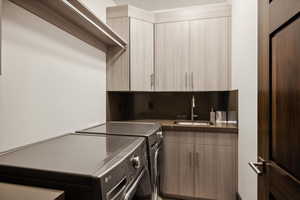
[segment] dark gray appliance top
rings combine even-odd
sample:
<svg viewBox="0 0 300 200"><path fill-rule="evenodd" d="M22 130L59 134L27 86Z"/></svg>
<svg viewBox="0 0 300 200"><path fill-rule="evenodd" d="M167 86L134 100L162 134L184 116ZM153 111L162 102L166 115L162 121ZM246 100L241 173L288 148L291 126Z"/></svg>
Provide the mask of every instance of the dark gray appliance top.
<svg viewBox="0 0 300 200"><path fill-rule="evenodd" d="M0 167L5 167L5 166L29 169L75 174L83 175L98 176L99 172L119 161L129 153L133 151L143 143L143 138L132 137L95 135L89 135L69 134L67 135L23 147L0 155Z"/></svg>
<svg viewBox="0 0 300 200"><path fill-rule="evenodd" d="M80 131L78 132L85 133L95 133L95 134L99 133L114 134L118 135L139 136L143 136L147 137L150 136L160 130L161 126L157 123L153 123L133 122L117 122L111 121L104 124L90 128Z"/></svg>

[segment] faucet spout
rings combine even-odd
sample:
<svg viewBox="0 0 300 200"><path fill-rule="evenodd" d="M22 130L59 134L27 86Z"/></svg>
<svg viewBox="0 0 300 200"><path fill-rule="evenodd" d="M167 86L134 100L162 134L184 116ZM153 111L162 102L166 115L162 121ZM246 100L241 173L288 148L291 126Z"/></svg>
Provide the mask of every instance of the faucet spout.
<svg viewBox="0 0 300 200"><path fill-rule="evenodd" d="M191 120L194 121L195 117L198 117L198 115L194 114L194 109L196 106L195 102L195 98L196 97L192 96L191 107Z"/></svg>

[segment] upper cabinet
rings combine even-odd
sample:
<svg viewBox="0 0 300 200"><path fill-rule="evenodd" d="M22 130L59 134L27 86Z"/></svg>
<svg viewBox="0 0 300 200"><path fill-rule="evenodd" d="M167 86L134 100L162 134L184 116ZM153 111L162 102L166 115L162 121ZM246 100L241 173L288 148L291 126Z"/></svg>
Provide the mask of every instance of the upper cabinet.
<svg viewBox="0 0 300 200"><path fill-rule="evenodd" d="M189 22L178 22L174 23L167 23L157 24L155 28L155 88L158 91L185 91L189 90L187 80L188 82L188 72L187 74L189 63Z"/></svg>
<svg viewBox="0 0 300 200"><path fill-rule="evenodd" d="M147 12L127 5L108 8L107 12L109 25L121 35L128 43L128 50L120 50L110 49L108 56L107 81L107 87L108 91L222 91L231 89L231 6L227 4L214 4L210 5L156 12Z"/></svg>
<svg viewBox="0 0 300 200"><path fill-rule="evenodd" d="M107 82L107 90L110 91L127 91L130 89L129 72L130 74L129 64L130 60L129 56L130 50L130 43L128 43L127 50L125 50L117 48L112 48L108 51L107 58L107 70L106 68L107 76L106 80ZM113 28L127 41L129 41L130 34L129 33L130 19L126 17L123 18L107 19L107 23Z"/></svg>
<svg viewBox="0 0 300 200"><path fill-rule="evenodd" d="M231 51L230 46L231 36L230 32L231 28L230 6L226 5L218 6L206 6L207 9L199 8L193 8L190 13L183 9L160 13L157 13L156 19L159 23L155 24L155 66L156 90L161 91L219 91L231 89L231 65L230 61Z"/></svg>
<svg viewBox="0 0 300 200"><path fill-rule="evenodd" d="M115 7L111 7L107 9L108 23L115 30L128 41L128 46L127 50L117 49L113 48L109 50L107 61L108 61L107 76L107 91L150 91L154 90L154 28L153 21L154 19L153 14L130 6L117 6Z"/></svg>
<svg viewBox="0 0 300 200"><path fill-rule="evenodd" d="M153 32L154 30L154 26L152 23L132 18L131 17L130 24L130 45L131 43L130 50L130 82L132 91L150 91L154 90L154 46L153 48L154 36Z"/></svg>
<svg viewBox="0 0 300 200"><path fill-rule="evenodd" d="M191 85L190 89L194 91L204 91L229 90L231 87L231 74L230 55L231 57L230 48L230 18L226 17L217 18L196 20L190 22L190 63Z"/></svg>

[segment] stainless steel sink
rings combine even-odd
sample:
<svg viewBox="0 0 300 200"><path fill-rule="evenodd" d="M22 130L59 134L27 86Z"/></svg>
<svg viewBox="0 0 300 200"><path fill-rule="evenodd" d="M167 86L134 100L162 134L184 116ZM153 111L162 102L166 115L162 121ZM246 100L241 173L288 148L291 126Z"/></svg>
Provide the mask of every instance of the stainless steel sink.
<svg viewBox="0 0 300 200"><path fill-rule="evenodd" d="M178 125L193 126L209 126L211 125L210 122L206 121L177 121L174 123Z"/></svg>

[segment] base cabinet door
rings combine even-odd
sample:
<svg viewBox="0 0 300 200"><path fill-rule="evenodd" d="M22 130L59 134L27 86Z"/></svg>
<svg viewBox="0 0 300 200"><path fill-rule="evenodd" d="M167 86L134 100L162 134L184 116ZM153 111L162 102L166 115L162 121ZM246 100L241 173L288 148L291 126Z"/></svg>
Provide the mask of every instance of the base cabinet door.
<svg viewBox="0 0 300 200"><path fill-rule="evenodd" d="M178 196L181 197L193 197L194 195L194 154L194 144L182 143L180 144L179 145L179 175L178 173L179 179L179 187Z"/></svg>
<svg viewBox="0 0 300 200"><path fill-rule="evenodd" d="M161 171L161 193L163 197L173 199L189 199L222 200L235 200L237 189L237 134L222 133L190 132L170 132L165 133L165 140L164 140Z"/></svg>
<svg viewBox="0 0 300 200"><path fill-rule="evenodd" d="M163 196L172 196L178 193L179 189L179 175L178 177L179 171L179 155L178 157L179 152L177 146L177 144L172 142L164 142L163 147L162 154L161 158L162 162L160 166L160 176L161 174L160 183L160 191Z"/></svg>
<svg viewBox="0 0 300 200"><path fill-rule="evenodd" d="M229 200L234 200L236 196L237 188L237 134L219 133L198 133L195 138L195 165L194 163L195 171L195 198L198 199Z"/></svg>
<svg viewBox="0 0 300 200"><path fill-rule="evenodd" d="M217 193L218 191L217 184L218 179L217 174L217 157L218 151L216 147L207 145L202 145L198 146L195 146L195 198L213 199L217 199Z"/></svg>
<svg viewBox="0 0 300 200"><path fill-rule="evenodd" d="M231 200L236 198L236 186L235 159L236 161L234 148L229 146L223 146L217 148L217 199L224 200Z"/></svg>

